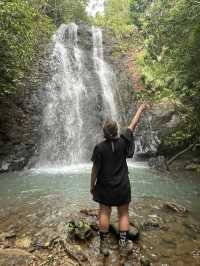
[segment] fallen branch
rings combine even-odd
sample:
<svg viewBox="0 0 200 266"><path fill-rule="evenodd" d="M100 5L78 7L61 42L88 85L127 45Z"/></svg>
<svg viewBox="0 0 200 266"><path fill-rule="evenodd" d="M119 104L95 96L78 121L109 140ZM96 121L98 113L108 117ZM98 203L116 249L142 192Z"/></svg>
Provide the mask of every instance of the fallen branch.
<svg viewBox="0 0 200 266"><path fill-rule="evenodd" d="M190 144L188 147L174 156L169 160L168 160L167 164L168 166L179 157L193 148L196 144Z"/></svg>

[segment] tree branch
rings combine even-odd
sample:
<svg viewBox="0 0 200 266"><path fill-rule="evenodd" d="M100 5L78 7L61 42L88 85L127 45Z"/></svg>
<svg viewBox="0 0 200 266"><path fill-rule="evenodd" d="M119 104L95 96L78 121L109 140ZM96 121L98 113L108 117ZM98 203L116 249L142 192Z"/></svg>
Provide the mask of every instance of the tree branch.
<svg viewBox="0 0 200 266"><path fill-rule="evenodd" d="M172 162L185 153L193 148L196 144L190 144L188 147L174 156L169 160L168 159L167 165L169 166Z"/></svg>

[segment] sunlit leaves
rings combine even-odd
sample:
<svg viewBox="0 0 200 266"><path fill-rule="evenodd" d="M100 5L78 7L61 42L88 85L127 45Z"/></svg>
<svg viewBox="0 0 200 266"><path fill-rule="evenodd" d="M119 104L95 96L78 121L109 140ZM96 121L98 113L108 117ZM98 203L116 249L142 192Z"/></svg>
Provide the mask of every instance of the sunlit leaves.
<svg viewBox="0 0 200 266"><path fill-rule="evenodd" d="M133 27L131 26L130 11L130 0L108 0L106 3L105 11L104 15L101 15L97 16L96 23L101 26L107 29L110 29L117 39L122 39L122 38L124 34L131 31Z"/></svg>

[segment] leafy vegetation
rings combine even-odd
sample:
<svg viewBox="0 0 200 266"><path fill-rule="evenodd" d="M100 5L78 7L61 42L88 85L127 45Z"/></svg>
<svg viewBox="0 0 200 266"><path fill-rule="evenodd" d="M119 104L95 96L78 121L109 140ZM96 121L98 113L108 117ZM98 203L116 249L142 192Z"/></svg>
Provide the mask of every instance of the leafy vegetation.
<svg viewBox="0 0 200 266"><path fill-rule="evenodd" d="M62 23L67 23L71 21L78 21L86 19L85 11L84 0L71 1L69 0L59 0L55 1L51 0L32 0L28 1L22 0L4 0L0 2L0 58L1 62L0 69L0 93L12 93L19 89L20 85L24 80L28 73L33 70L34 65L44 52L48 44L53 32L58 25Z"/></svg>
<svg viewBox="0 0 200 266"><path fill-rule="evenodd" d="M140 13L137 9L132 9L132 16L138 23L142 39L144 44L141 52L138 57L142 78L146 89L145 92L151 100L159 100L164 97L173 98L179 103L178 107L183 119L183 128L173 135L169 142L183 144L195 141L199 141L200 125L199 121L200 109L199 105L200 95L200 89L199 85L200 79L200 14L200 4L198 1L188 0L190 1L183 0L173 1L155 0L153 1L139 1L143 3ZM135 5L138 1L131 1Z"/></svg>
<svg viewBox="0 0 200 266"><path fill-rule="evenodd" d="M126 46L126 50L122 49L120 51L133 51L133 57L137 59L137 70L139 69L141 80L145 89L138 94L140 99L149 99L152 101L159 101L163 98L171 98L177 102L177 110L181 113L183 122L183 128L181 128L168 139L168 142L175 144L182 145L192 142L200 141L200 124L199 120L200 114L200 36L200 1L190 0L108 0L104 17L99 17L97 22L111 30L114 36L118 38L120 48ZM130 38L127 40L127 33Z"/></svg>
<svg viewBox="0 0 200 266"><path fill-rule="evenodd" d="M106 3L105 10L104 14L98 14L96 18L95 19L94 23L98 26L105 28L110 34L112 36L116 39L118 44L116 48L120 52L126 52L131 45L132 41L131 37L133 36L132 34L133 28L131 24L132 23L131 19L130 6L130 0L107 0Z"/></svg>
<svg viewBox="0 0 200 266"><path fill-rule="evenodd" d="M67 23L72 22L78 23L81 21L87 21L88 19L85 10L86 0L78 0L74 1L68 0L29 0L30 4L35 8L45 15L46 15L52 19L56 25L57 26L58 26L63 23Z"/></svg>

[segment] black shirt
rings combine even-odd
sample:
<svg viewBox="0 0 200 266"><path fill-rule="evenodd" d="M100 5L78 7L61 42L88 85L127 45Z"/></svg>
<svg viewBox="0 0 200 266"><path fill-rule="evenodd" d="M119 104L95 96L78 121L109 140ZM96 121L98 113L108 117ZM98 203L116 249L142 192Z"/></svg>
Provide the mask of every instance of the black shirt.
<svg viewBox="0 0 200 266"><path fill-rule="evenodd" d="M125 202L130 200L130 192L129 194L130 186L128 176L128 169L126 159L132 157L134 152L134 140L132 131L130 129L126 128L119 138L112 140L105 140L95 146L91 160L92 160L96 167L97 171L97 181L95 190L94 195L94 200L108 205L120 205L116 202ZM109 195L113 193L117 196ZM124 191L121 196L121 190ZM128 191L125 193L124 189ZM120 201L119 196L121 199Z"/></svg>

